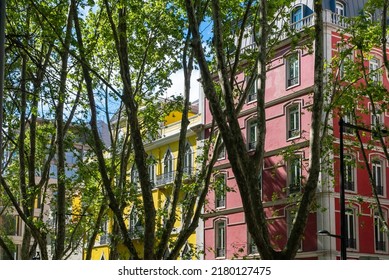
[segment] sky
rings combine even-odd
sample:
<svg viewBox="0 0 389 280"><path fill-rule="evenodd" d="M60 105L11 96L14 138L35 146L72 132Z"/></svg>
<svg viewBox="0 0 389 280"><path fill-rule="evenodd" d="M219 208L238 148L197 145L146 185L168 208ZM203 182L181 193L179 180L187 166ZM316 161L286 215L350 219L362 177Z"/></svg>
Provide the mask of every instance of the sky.
<svg viewBox="0 0 389 280"><path fill-rule="evenodd" d="M172 81L172 85L167 91L167 96L165 97L176 96L182 94L184 89L184 77L183 70L179 70L170 76L170 77ZM190 101L192 102L198 99L199 97L199 92L200 84L198 80L200 77L200 71L198 70L193 70L191 80L191 86Z"/></svg>

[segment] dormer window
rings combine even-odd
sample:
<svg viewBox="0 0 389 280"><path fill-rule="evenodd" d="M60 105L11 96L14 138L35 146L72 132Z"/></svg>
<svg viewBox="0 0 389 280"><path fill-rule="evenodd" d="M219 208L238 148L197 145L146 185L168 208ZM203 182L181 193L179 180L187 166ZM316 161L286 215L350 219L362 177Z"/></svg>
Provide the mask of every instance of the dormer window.
<svg viewBox="0 0 389 280"><path fill-rule="evenodd" d="M301 5L296 7L292 10L291 17L292 29L299 31L302 27L303 11L303 10Z"/></svg>
<svg viewBox="0 0 389 280"><path fill-rule="evenodd" d="M344 4L339 1L336 1L335 9L335 13L340 16L345 16L345 8Z"/></svg>

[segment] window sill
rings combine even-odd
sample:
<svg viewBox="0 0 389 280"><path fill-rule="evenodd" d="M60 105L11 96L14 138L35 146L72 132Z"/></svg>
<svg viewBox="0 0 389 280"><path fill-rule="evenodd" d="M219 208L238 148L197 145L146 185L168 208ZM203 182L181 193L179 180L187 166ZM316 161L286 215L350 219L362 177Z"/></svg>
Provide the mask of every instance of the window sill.
<svg viewBox="0 0 389 280"><path fill-rule="evenodd" d="M300 86L300 83L295 83L297 84L291 85L286 87L286 90L289 90L294 88Z"/></svg>
<svg viewBox="0 0 389 280"><path fill-rule="evenodd" d="M299 133L298 135L291 137L287 138L288 143L290 141L291 141L301 138L301 134Z"/></svg>

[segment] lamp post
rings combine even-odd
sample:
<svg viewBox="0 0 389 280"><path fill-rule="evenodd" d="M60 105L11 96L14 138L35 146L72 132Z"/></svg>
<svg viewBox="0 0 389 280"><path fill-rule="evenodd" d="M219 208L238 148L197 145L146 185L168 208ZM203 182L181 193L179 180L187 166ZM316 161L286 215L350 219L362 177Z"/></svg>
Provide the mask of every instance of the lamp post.
<svg viewBox="0 0 389 280"><path fill-rule="evenodd" d="M345 124L345 123L342 117L341 117L339 121L340 137L340 189L340 220L341 230L340 239L341 243L340 256L341 260L346 260L347 258L347 243L348 235L346 226L345 195L345 183L344 160L344 146L343 135Z"/></svg>

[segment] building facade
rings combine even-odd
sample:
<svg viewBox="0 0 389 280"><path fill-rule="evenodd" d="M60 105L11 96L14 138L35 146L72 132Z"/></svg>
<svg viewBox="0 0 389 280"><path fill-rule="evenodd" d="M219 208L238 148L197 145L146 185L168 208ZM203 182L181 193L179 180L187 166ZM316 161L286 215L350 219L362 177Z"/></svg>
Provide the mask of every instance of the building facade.
<svg viewBox="0 0 389 280"><path fill-rule="evenodd" d="M285 33L280 36L281 40L275 49L274 55L268 65L265 102L266 112L266 128L265 159L261 181L263 203L269 223L269 230L273 247L281 249L285 246L294 215L294 196L303 190L308 170L312 96L314 84L314 55L305 47L292 48L291 40ZM259 258L258 250L251 240L247 228L241 200L234 176L228 161L228 154L222 152L216 165L215 186L224 181L225 191L221 191L216 188L208 194L208 203L204 211L204 254L207 259ZM362 167L363 160L361 150L356 146L347 150L346 177L346 205L347 250L349 259L388 259L388 239L382 228L373 199L371 186L366 168ZM340 223L339 188L340 184L339 139L339 118L340 112L331 112L329 119L330 131L333 135L332 150L324 163L317 192L317 210L309 214L307 226L296 258L311 259L340 259L340 239L327 236L320 236L317 231L326 230L335 235L340 235ZM324 38L324 50L325 60L330 62L339 56L343 29L349 24L347 19L362 14L365 1L342 1L328 0L323 2ZM377 186L377 192L387 222L389 203L388 196L388 161L376 140L367 150L369 161ZM242 133L247 142L247 153L254 149L257 140L256 123L256 87L255 85L239 115ZM303 35L304 28L314 25L313 0L295 1L290 12L289 26ZM388 126L389 122L387 109L379 112L377 119L364 110L356 110L359 122L370 127L372 122L379 121L382 126ZM372 48L372 57L365 62L370 72L382 68L383 62L381 50ZM388 88L388 77L385 70L376 71L374 78ZM205 127L211 123L212 115L208 105L205 101ZM237 78L238 83L244 84L247 79L242 72ZM369 108L369 101L364 98L358 104L357 109L363 103L365 108ZM346 140L350 146L355 137L349 132ZM362 137L365 145L372 139L369 134ZM352 63L357 63L357 54L352 52ZM252 48L248 38L243 47ZM343 65L339 65L337 72L343 71Z"/></svg>

